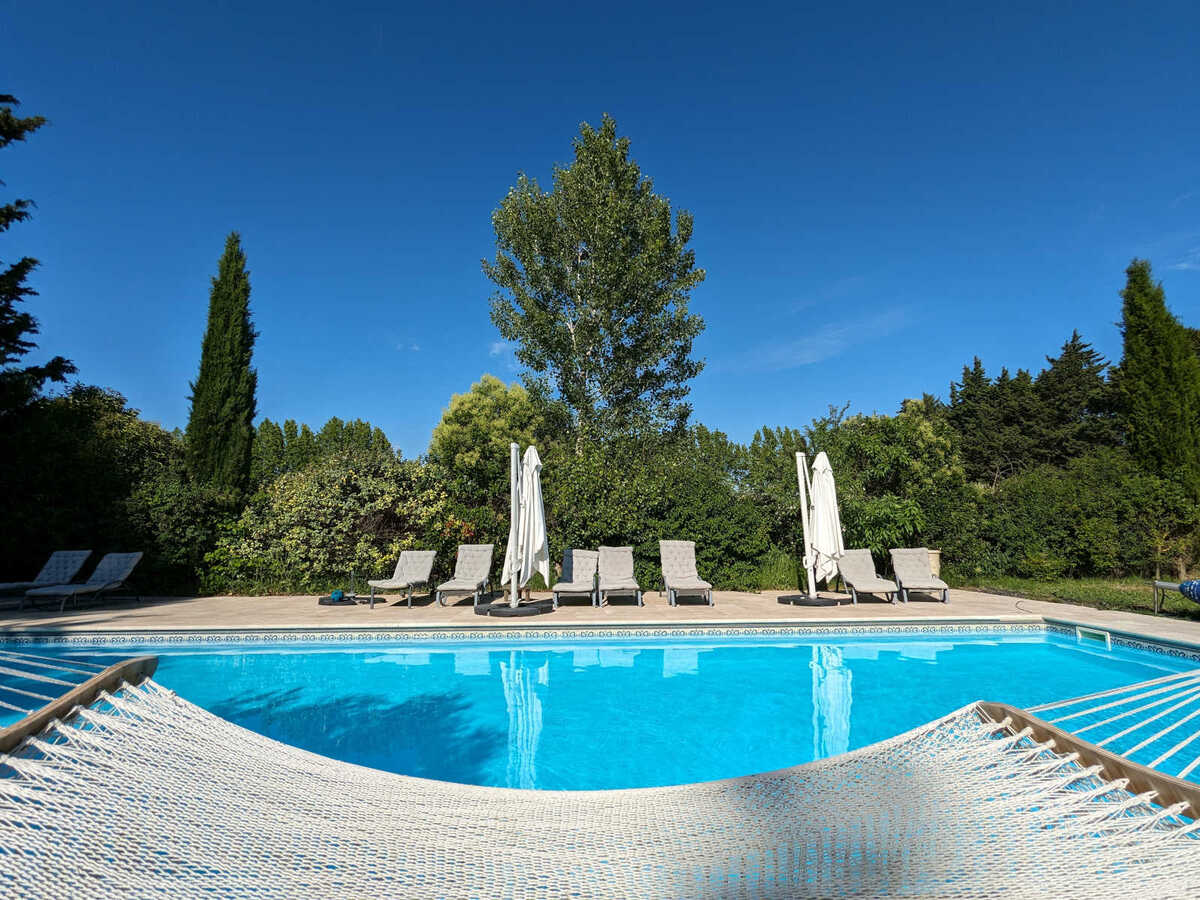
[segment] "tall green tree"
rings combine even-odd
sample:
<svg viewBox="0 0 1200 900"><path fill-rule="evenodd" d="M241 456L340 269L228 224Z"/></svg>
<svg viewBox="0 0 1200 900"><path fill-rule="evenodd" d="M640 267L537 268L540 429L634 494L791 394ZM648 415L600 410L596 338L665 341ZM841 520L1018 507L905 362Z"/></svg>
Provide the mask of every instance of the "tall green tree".
<svg viewBox="0 0 1200 900"><path fill-rule="evenodd" d="M569 166L555 166L550 193L523 174L492 215L498 250L493 262L483 261L483 272L500 288L491 299L492 319L506 341L514 342L517 360L527 368L527 386L536 394L548 394L564 402L574 425L582 434L642 427L682 427L690 414L688 381L700 372L704 363L691 357L693 342L703 329L703 319L689 312L690 292L706 277L688 246L693 233L693 216L682 209L673 216L669 200L655 193L652 182L629 156L629 138L617 137L615 120L605 115L598 130L585 123L574 143L574 162Z"/></svg>
<svg viewBox="0 0 1200 900"><path fill-rule="evenodd" d="M1057 357L1046 357L1048 365L1035 379L1035 388L1041 416L1038 455L1041 461L1060 466L1099 447L1116 445L1118 437L1112 407L1110 387L1106 379L1109 363L1074 330L1072 335L1063 345Z"/></svg>
<svg viewBox="0 0 1200 900"><path fill-rule="evenodd" d="M199 375L192 385L191 408L186 434L188 469L197 483L235 494L243 494L249 487L256 406L257 373L252 367L253 348L256 336L250 314L250 280L238 233L234 232L227 237L217 276L212 279L207 328L203 339Z"/></svg>
<svg viewBox="0 0 1200 900"><path fill-rule="evenodd" d="M263 487L271 482L285 471L285 439L284 432L280 425L268 418L264 418L259 424L252 445L251 481L255 488Z"/></svg>
<svg viewBox="0 0 1200 900"><path fill-rule="evenodd" d="M1154 282L1149 261L1135 258L1126 270L1127 282L1121 294L1123 302L1122 315L1123 355L1115 380L1128 445L1135 458L1151 473L1178 480L1194 497L1200 496L1200 360L1194 352L1190 332L1169 312L1161 282Z"/></svg>
<svg viewBox="0 0 1200 900"><path fill-rule="evenodd" d="M283 423L283 431L285 446L283 462L285 471L291 472L300 470L316 460L320 455L315 436L307 424L298 425L295 420L289 419Z"/></svg>
<svg viewBox="0 0 1200 900"><path fill-rule="evenodd" d="M46 382L62 382L77 370L71 362L58 355L44 364L22 366L17 363L37 345L28 339L39 332L36 318L19 306L28 298L38 293L25 282L39 261L31 257L24 256L6 266L0 260L0 417L26 406L40 394ZM13 110L20 102L12 95L0 94L0 149L24 139L44 125L46 120L41 116L19 117ZM6 232L12 225L30 219L32 200L14 199L0 206L0 233Z"/></svg>

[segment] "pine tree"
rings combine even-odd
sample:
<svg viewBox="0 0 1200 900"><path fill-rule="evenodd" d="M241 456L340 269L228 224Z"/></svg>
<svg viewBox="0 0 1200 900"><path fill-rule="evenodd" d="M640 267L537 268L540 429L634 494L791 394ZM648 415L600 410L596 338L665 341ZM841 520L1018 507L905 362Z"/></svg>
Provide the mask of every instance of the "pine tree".
<svg viewBox="0 0 1200 900"><path fill-rule="evenodd" d="M254 341L257 335L253 328L249 310L250 283L239 235L234 231L228 236L216 276L212 281L207 327L202 346L199 376L192 385L191 408L186 434L189 471L196 482L239 495L244 494L249 485L256 404L256 372L251 366Z"/></svg>
<svg viewBox="0 0 1200 900"><path fill-rule="evenodd" d="M0 417L26 406L40 394L46 382L62 382L76 371L75 366L64 357L55 357L43 365L22 366L15 364L37 345L28 338L38 333L37 320L17 306L36 293L25 281L38 263L33 257L23 257L6 267L0 262ZM46 123L42 116L20 117L14 115L13 108L20 102L11 95L0 94L0 149L16 141L21 141ZM7 231L10 225L30 219L32 200L15 199L0 206L0 233Z"/></svg>
<svg viewBox="0 0 1200 900"><path fill-rule="evenodd" d="M999 416L996 394L992 381L987 374L980 359L975 357L971 368L964 366L961 382L950 384L950 402L946 417L960 436L964 466L968 478L974 481L993 481L997 476L997 460L1000 454L998 430Z"/></svg>
<svg viewBox="0 0 1200 900"><path fill-rule="evenodd" d="M1124 342L1123 358L1116 374L1117 397L1128 446L1135 457L1148 471L1177 481L1195 496L1200 496L1200 360L1194 352L1190 333L1168 310L1162 285L1153 281L1150 262L1136 258L1126 270L1127 284L1121 295L1123 300L1122 331Z"/></svg>
<svg viewBox="0 0 1200 900"><path fill-rule="evenodd" d="M1075 331L1062 347L1058 357L1046 357L1048 365L1037 377L1035 383L1041 415L1038 455L1041 461L1062 465L1098 447L1115 445L1117 438L1109 387L1105 377L1108 367L1107 361Z"/></svg>

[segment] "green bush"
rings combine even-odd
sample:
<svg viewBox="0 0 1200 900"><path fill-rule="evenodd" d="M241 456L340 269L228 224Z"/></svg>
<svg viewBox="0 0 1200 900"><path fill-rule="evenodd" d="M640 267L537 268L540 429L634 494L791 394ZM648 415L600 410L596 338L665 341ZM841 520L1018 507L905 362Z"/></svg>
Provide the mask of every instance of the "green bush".
<svg viewBox="0 0 1200 900"><path fill-rule="evenodd" d="M1149 574L1157 567L1187 568L1190 550L1189 539L1198 526L1197 510L1178 485L1142 471L1125 451L1107 448L1072 461L1064 468L1041 465L999 483L986 508L982 534L994 552L989 560L976 566L977 574L1016 574L1043 579L1068 576Z"/></svg>
<svg viewBox="0 0 1200 900"><path fill-rule="evenodd" d="M438 572L443 574L453 566L453 547L476 536L470 523L449 515L444 490L430 475L431 470L417 462L343 453L325 456L302 470L283 474L254 497L239 518L225 529L207 560L206 589L226 592L313 591L346 586L351 570L361 582L390 575L400 550L412 548L438 549Z"/></svg>
<svg viewBox="0 0 1200 900"><path fill-rule="evenodd" d="M543 481L552 554L556 559L566 547L593 548L603 545L633 545L637 576L644 589L658 589L662 583L658 540L663 539L695 540L699 575L721 588L758 588L759 561L769 548L765 519L752 497L738 489L739 476L744 470L743 450L720 433L698 426L679 435L615 439L604 444L592 443L566 450L545 463Z"/></svg>

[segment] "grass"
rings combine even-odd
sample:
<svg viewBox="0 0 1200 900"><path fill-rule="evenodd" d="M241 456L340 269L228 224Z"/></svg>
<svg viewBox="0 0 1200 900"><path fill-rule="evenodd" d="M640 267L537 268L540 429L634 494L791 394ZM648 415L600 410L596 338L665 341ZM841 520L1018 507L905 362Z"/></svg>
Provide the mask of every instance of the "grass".
<svg viewBox="0 0 1200 900"><path fill-rule="evenodd" d="M759 568L757 574L758 583L757 590L797 590L798 568L796 560L790 553L778 548L772 548L759 562Z"/></svg>
<svg viewBox="0 0 1200 900"><path fill-rule="evenodd" d="M1004 576L980 576L955 582L953 586L1007 595L1106 609L1153 614L1153 590L1149 579L1104 579L1098 578L1041 580ZM1183 619L1200 620L1200 605L1189 601L1177 592L1168 593L1161 614Z"/></svg>

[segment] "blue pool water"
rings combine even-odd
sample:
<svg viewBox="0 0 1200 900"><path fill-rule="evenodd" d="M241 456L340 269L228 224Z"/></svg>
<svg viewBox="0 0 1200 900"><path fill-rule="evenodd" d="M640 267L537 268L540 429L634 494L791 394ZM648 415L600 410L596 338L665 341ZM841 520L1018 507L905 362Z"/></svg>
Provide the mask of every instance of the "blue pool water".
<svg viewBox="0 0 1200 900"><path fill-rule="evenodd" d="M361 644L211 645L148 648L161 657L156 680L214 713L275 739L334 758L404 774L476 784L546 789L593 789L651 786L714 779L770 770L833 755L891 737L982 698L1028 707L1197 667L1195 662L1142 650L1112 649L1051 633L968 634L948 632L931 635L824 637L764 641L752 638L500 643ZM135 655L130 649L46 647L32 651L103 662Z"/></svg>

